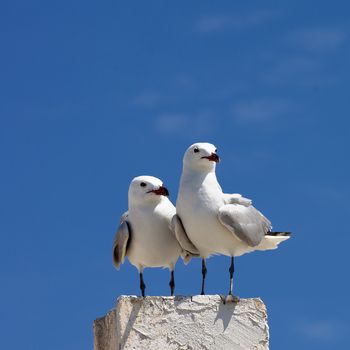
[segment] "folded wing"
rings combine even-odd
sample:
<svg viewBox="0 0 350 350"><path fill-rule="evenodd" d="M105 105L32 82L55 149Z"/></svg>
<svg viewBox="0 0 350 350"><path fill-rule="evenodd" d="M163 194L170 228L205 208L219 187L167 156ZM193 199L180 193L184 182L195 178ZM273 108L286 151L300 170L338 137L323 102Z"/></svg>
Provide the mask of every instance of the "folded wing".
<svg viewBox="0 0 350 350"><path fill-rule="evenodd" d="M244 197L240 194L236 193L237 194L223 194L224 202L227 204L240 204L247 207L251 205L252 204L252 200L249 199Z"/></svg>
<svg viewBox="0 0 350 350"><path fill-rule="evenodd" d="M185 263L188 263L192 256L199 256L199 252L198 250L191 241L188 237L184 227L179 216L175 214L172 219L171 224L171 229L184 252L183 256Z"/></svg>
<svg viewBox="0 0 350 350"><path fill-rule="evenodd" d="M221 223L232 233L237 236L240 240L252 247L259 245L259 244L267 233L271 230L271 223L265 216L252 206L246 206L238 204L226 204L219 209L218 218Z"/></svg>
<svg viewBox="0 0 350 350"><path fill-rule="evenodd" d="M127 253L127 249L129 241L131 237L131 234L130 227L127 220L128 214L124 213L121 218L120 222L120 226L119 226L114 239L113 246L113 263L117 270L119 270L121 264L123 264Z"/></svg>

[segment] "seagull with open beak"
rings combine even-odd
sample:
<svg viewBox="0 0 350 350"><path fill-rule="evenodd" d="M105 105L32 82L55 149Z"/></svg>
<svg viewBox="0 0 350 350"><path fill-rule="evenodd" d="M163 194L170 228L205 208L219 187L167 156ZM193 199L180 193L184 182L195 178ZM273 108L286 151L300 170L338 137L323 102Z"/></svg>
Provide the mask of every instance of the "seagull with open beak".
<svg viewBox="0 0 350 350"><path fill-rule="evenodd" d="M215 174L216 165L220 160L215 146L209 143L197 143L192 145L186 150L183 160L183 171L181 176L180 185L176 206L177 212L172 221L172 226L178 240L183 248L194 254L199 254L202 259L202 285L201 294L205 294L205 279L207 272L205 259L212 255L219 254L228 256L232 259L229 270L230 278L229 291L227 300L239 300L233 294L234 257L256 250L268 250L277 248L278 244L289 238L289 232L272 232L272 227L270 221L252 205L250 200L243 197L239 194L228 194L223 192Z"/></svg>

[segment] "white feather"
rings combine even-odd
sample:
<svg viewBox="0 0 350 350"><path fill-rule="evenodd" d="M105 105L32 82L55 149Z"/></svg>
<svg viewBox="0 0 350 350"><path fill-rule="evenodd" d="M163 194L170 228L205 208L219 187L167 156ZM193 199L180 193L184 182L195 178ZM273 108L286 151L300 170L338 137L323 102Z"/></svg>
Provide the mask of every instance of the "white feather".
<svg viewBox="0 0 350 350"><path fill-rule="evenodd" d="M207 157L216 152L215 146L207 143L198 143L189 147L184 156L183 167L176 207L177 213L181 220L187 235L190 240L199 251L201 257L205 258L214 254L221 254L229 256L238 256L256 250L262 250L275 249L279 243L287 239L287 236L276 236L270 237L265 235L270 227L270 221L251 205L251 201L238 194L224 194L217 180L215 173L216 162L210 161ZM225 213L235 225L223 224L219 219L219 213L226 205L230 210ZM255 246L248 244L250 236L256 231L261 228Z"/></svg>
<svg viewBox="0 0 350 350"><path fill-rule="evenodd" d="M182 250L173 233L170 228L171 220L175 214L176 210L174 206L166 196L154 194L151 190L157 190L163 185L160 179L149 176L141 176L134 179L131 183L129 189L129 206L127 214L124 218L127 222L130 230L130 241L127 248L126 255L131 263L141 272L146 267L165 267L173 270ZM147 184L144 187L140 186L141 183Z"/></svg>

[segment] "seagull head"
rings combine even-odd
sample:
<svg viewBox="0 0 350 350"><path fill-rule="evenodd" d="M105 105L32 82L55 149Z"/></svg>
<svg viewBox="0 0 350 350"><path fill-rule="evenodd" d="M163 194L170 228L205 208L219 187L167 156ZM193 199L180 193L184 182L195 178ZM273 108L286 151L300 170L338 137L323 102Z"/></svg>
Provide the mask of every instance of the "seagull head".
<svg viewBox="0 0 350 350"><path fill-rule="evenodd" d="M184 167L188 167L192 169L207 172L214 171L217 164L220 160L219 156L218 156L216 147L212 144L208 143L195 143L188 148L185 153L183 161Z"/></svg>
<svg viewBox="0 0 350 350"><path fill-rule="evenodd" d="M168 197L169 193L167 189L163 186L163 182L159 179L155 177L151 176L138 176L133 179L130 184L129 189L128 195L129 199L129 202L141 204L153 203L157 203L161 201L164 197Z"/></svg>

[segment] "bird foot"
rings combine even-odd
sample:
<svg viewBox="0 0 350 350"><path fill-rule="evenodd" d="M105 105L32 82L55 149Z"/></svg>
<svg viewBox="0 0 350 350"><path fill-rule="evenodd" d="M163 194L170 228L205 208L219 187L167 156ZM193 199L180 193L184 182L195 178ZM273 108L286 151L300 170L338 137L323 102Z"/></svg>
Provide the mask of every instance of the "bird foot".
<svg viewBox="0 0 350 350"><path fill-rule="evenodd" d="M237 296L231 295L233 294L229 294L225 296L225 295L220 296L223 303L223 304L230 303L238 303L240 300L241 299Z"/></svg>

